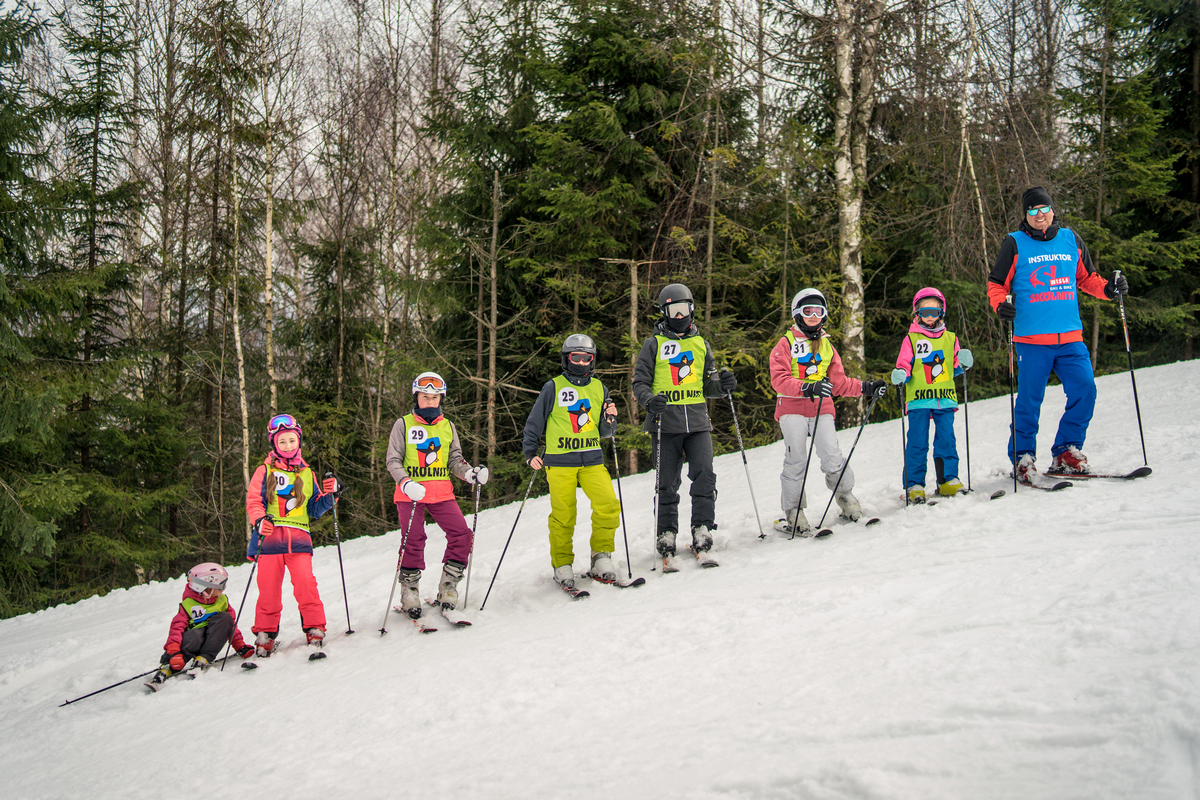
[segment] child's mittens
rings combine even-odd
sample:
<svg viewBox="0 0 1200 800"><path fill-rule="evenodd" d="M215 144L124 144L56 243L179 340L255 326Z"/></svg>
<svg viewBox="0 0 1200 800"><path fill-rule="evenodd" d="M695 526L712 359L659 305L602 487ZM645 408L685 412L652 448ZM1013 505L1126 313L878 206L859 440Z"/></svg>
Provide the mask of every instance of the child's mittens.
<svg viewBox="0 0 1200 800"><path fill-rule="evenodd" d="M968 349L961 349L958 354L959 364L963 370L970 369L973 365L974 361L972 352Z"/></svg>
<svg viewBox="0 0 1200 800"><path fill-rule="evenodd" d="M248 644L243 644L243 646L236 650L237 654L244 659L250 658L255 652L255 648Z"/></svg>
<svg viewBox="0 0 1200 800"><path fill-rule="evenodd" d="M425 487L419 482L408 478L401 485L401 490L408 498L414 502L420 502L424 497L426 493Z"/></svg>
<svg viewBox="0 0 1200 800"><path fill-rule="evenodd" d="M487 466L481 465L472 468L467 472L466 477L467 482L471 484L485 485L489 479L489 471Z"/></svg>
<svg viewBox="0 0 1200 800"><path fill-rule="evenodd" d="M330 473L325 478L322 484L322 491L326 494L331 494L336 498L340 495L345 486L335 476Z"/></svg>
<svg viewBox="0 0 1200 800"><path fill-rule="evenodd" d="M891 380L894 385L902 385L908 380L908 374L904 369L896 368L891 373ZM968 352L967 350L962 352Z"/></svg>
<svg viewBox="0 0 1200 800"><path fill-rule="evenodd" d="M179 649L179 645L173 642L166 645L166 651L170 657L168 662L173 671L182 671L185 665L185 660Z"/></svg>
<svg viewBox="0 0 1200 800"><path fill-rule="evenodd" d="M872 381L862 381L862 392L864 397L874 397L881 398L887 393L887 386L886 381L878 380Z"/></svg>

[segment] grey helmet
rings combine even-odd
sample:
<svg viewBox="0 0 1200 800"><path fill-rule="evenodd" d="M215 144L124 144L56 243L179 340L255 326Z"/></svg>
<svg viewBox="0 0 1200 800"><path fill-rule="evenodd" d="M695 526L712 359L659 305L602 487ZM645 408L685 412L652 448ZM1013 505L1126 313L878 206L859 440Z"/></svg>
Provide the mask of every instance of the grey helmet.
<svg viewBox="0 0 1200 800"><path fill-rule="evenodd" d="M827 301L823 293L815 288L809 287L801 290L794 296L791 305L791 314L797 327L810 338L818 338L824 328L829 309ZM825 308L825 314L816 326L811 326L805 323L803 317L800 313L801 307L809 305L819 305Z"/></svg>
<svg viewBox="0 0 1200 800"><path fill-rule="evenodd" d="M570 335L565 339L560 352L560 358L562 370L566 375L578 378L590 378L594 371L598 354L596 346L592 338L586 334L576 333ZM576 352L589 353L593 357L588 365L572 364L569 355Z"/></svg>
<svg viewBox="0 0 1200 800"><path fill-rule="evenodd" d="M661 291L658 300L658 307L664 320L672 331L678 334L686 333L692 326L694 319L694 298L689 288L683 284L675 283L667 286ZM685 301L688 305L688 310L684 317L676 319L668 311L668 305Z"/></svg>

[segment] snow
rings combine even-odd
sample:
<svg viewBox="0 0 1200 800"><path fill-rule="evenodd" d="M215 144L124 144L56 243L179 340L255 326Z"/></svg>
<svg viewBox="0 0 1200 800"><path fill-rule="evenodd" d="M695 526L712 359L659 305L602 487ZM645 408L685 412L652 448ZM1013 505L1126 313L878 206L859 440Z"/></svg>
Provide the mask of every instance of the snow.
<svg viewBox="0 0 1200 800"><path fill-rule="evenodd" d="M902 507L898 421L866 426L854 457L859 499L878 526L838 524L829 539L759 538L740 455L718 458L718 569L704 570L688 557L676 576L651 572L652 473L622 480L634 567L648 584L627 590L581 581L592 597L574 602L551 584L544 496L526 504L485 611L478 610L517 513L518 503L481 513L468 614L475 626L423 635L396 613L379 635L400 540L396 531L342 544L354 634L348 637L336 549L319 550L314 561L330 623L327 660L308 662L294 602L286 595L281 640L290 646L251 672L232 667L147 694L140 679L69 706L60 703L154 667L184 584L181 579L146 585L0 622L0 750L5 798L157 798L245 794L293 798L536 798L549 796L691 798L1200 798L1200 413L1200 361L1138 371L1141 409L1154 476L1137 482L1091 481L1057 493L1013 489L1004 475L1009 399L1003 397L970 405L973 494L928 507ZM1142 464L1128 373L1099 379L1100 401L1086 450L1093 467L1127 469ZM777 515L781 442L747 453L764 528ZM1043 410L1041 467L1063 405L1062 389L1050 388ZM588 511L581 494L576 570L586 569ZM232 569L230 600L240 602L251 566ZM829 492L810 488L815 523ZM441 558L440 536L431 525L430 564ZM432 597L439 571L430 566L421 588ZM989 502L987 492L1001 487L1009 496ZM855 430L838 434L847 451Z"/></svg>

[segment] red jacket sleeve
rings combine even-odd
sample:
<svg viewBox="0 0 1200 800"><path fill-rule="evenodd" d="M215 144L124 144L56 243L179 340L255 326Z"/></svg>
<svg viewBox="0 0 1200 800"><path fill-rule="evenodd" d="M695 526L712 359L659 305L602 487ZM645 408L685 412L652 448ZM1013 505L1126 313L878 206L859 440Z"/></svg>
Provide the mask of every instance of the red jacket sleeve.
<svg viewBox="0 0 1200 800"><path fill-rule="evenodd" d="M798 398L802 396L803 381L792 376L790 346L786 337L781 338L771 352L769 362L771 383L777 394L781 396Z"/></svg>
<svg viewBox="0 0 1200 800"><path fill-rule="evenodd" d="M190 621L190 618L184 609L181 603L177 612L170 624L168 639L164 645L164 650L170 649L171 643L175 645L175 651L178 651L182 641L182 636Z"/></svg>
<svg viewBox="0 0 1200 800"><path fill-rule="evenodd" d="M1077 266L1077 284L1080 290L1088 294L1101 299L1109 299L1105 291L1108 281L1100 276L1098 273L1088 271L1081 261Z"/></svg>
<svg viewBox="0 0 1200 800"><path fill-rule="evenodd" d="M251 524L255 523L268 514L262 498L262 490L266 476L266 464L260 464L251 478L247 492L246 505L247 517Z"/></svg>

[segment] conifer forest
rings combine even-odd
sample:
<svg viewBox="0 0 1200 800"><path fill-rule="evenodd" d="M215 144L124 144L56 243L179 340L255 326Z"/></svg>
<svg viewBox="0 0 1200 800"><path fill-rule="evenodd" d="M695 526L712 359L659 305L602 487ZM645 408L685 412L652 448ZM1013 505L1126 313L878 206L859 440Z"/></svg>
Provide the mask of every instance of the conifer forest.
<svg viewBox="0 0 1200 800"><path fill-rule="evenodd" d="M830 301L829 330L851 378L885 378L893 367L917 289L935 285L948 297L946 324L975 355L970 400L1009 392L1008 331L987 303L986 280L1003 238L1021 222L1021 192L1039 184L1052 194L1058 221L1085 240L1099 273L1127 275L1129 343L1136 368L1191 358L1200 326L1200 0L41 0L1 0L0 22L0 617L15 615L178 574L200 560L236 564L246 557L246 483L269 449L265 423L274 413L293 413L303 425L303 454L318 475L334 471L347 487L338 506L341 540L398 528L385 452L393 421L411 410L413 377L433 369L449 382L445 406L471 463L490 466L485 508L521 500L532 474L521 455L521 428L542 384L560 372L559 349L568 333L589 333L600 349L597 373L617 400L621 424L606 461L624 475L653 469L643 413L631 395L632 363L658 317L657 292L672 281L692 288L698 328L739 381L733 403L710 401L718 453L779 440L766 359L790 322L789 300L801 287L818 287ZM1080 295L1085 337L1098 375L1130 368L1118 305ZM838 426L856 428L867 405L839 399ZM313 527L315 544L334 543L332 514ZM894 392L872 411L878 421L900 415ZM469 515L474 496L458 491Z"/></svg>

